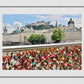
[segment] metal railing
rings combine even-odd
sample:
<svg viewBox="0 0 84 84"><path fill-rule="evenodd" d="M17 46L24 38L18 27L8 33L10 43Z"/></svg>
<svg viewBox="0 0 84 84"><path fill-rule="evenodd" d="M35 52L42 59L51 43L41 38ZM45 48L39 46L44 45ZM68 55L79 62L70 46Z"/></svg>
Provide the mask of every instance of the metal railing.
<svg viewBox="0 0 84 84"><path fill-rule="evenodd" d="M81 42L71 42L69 43L60 43L46 44L35 45L31 45L17 46L10 46L2 47L3 51L4 52L17 51L27 50L34 49L38 49L42 48L40 49L45 48L58 47L70 46L77 45L81 45L83 43Z"/></svg>

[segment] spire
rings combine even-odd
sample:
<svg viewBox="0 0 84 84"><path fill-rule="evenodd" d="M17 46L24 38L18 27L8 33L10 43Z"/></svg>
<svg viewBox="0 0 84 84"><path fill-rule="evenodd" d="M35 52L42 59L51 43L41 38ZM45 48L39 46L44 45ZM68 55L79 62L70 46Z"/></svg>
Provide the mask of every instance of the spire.
<svg viewBox="0 0 84 84"><path fill-rule="evenodd" d="M5 24L5 28L6 30L6 26Z"/></svg>
<svg viewBox="0 0 84 84"><path fill-rule="evenodd" d="M7 33L7 30L5 25L4 32L5 33Z"/></svg>
<svg viewBox="0 0 84 84"><path fill-rule="evenodd" d="M56 22L56 28L57 26L57 20Z"/></svg>

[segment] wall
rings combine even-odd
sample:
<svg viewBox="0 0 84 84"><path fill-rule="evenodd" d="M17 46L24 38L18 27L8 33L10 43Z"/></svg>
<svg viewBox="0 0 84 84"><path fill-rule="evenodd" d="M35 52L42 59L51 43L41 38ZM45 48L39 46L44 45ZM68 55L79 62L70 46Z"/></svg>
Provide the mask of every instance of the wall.
<svg viewBox="0 0 84 84"><path fill-rule="evenodd" d="M70 41L76 42L74 41L78 42L76 41L82 41L82 32L80 31L67 31L66 33L65 31L65 36L63 40L61 41L63 42L67 42L68 39L68 43Z"/></svg>
<svg viewBox="0 0 84 84"><path fill-rule="evenodd" d="M26 39L33 33L38 34L42 34L42 33L40 33L42 31L37 32L37 31L33 32L29 32L23 33L13 34L7 35L3 35L3 41L7 41L18 42L26 42L27 44L27 40L25 41L24 37L26 37ZM77 41L81 41L82 39L82 32L80 31L67 31L66 33L65 31L65 36L63 40L61 41L64 42L68 42L73 41L73 42ZM51 31L47 31L49 32L43 32L43 33L45 36L47 38L46 42L49 43L51 43L51 35L54 33Z"/></svg>

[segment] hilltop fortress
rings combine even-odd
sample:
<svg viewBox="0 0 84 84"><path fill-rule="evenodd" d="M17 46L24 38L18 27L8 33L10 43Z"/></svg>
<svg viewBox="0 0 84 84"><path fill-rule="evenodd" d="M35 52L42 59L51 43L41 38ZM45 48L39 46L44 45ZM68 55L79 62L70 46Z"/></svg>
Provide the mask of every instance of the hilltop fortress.
<svg viewBox="0 0 84 84"><path fill-rule="evenodd" d="M57 25L57 21L56 24L56 25L53 29L52 26L50 23L50 21L48 22L43 21L45 20L41 21L37 21L36 23L27 24L27 28L21 27L22 28L17 28L16 32L10 33L11 34L7 33L7 31L6 27L2 30L4 31L3 36L3 42L7 42L8 41L21 43L26 44L28 43L27 39L32 33L37 34L44 34L46 38L47 38L46 43L52 43L51 36L53 34L53 30L57 28L59 26L59 27L65 31L65 38L61 41L64 42L74 42L81 41L82 36L81 38L82 33L81 35L82 32L80 31L82 30L80 26L80 28L75 27L75 24L73 20L72 19L71 17L70 20L68 22L68 26L63 25L63 26L59 24L59 25ZM36 30L33 29L33 26L40 26L38 25L50 26L51 28L50 29Z"/></svg>
<svg viewBox="0 0 84 84"><path fill-rule="evenodd" d="M46 22L44 20L42 21L36 21L36 23L27 24L27 27L33 26L37 26L42 25L46 26L50 25L50 21Z"/></svg>

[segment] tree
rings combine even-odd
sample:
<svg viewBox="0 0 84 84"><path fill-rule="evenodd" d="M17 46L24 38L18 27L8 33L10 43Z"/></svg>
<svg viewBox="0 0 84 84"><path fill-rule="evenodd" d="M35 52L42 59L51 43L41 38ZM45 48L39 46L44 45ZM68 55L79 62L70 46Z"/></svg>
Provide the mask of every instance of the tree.
<svg viewBox="0 0 84 84"><path fill-rule="evenodd" d="M33 45L34 43L35 35L33 33L28 39L28 41L32 43Z"/></svg>
<svg viewBox="0 0 84 84"><path fill-rule="evenodd" d="M55 43L59 42L64 38L65 34L63 30L61 28L57 27L58 28L53 31L53 36L52 34L51 38Z"/></svg>
<svg viewBox="0 0 84 84"><path fill-rule="evenodd" d="M41 35L40 36L40 43L43 44L46 42L46 38L43 34Z"/></svg>
<svg viewBox="0 0 84 84"><path fill-rule="evenodd" d="M39 43L44 44L46 40L46 37L43 35L37 34L31 34L31 36L27 39L30 43L35 44L41 44Z"/></svg>
<svg viewBox="0 0 84 84"><path fill-rule="evenodd" d="M54 28L54 26L52 25L45 25L47 26L43 25L37 25L39 26L34 25L36 26L32 26L34 30L38 30L49 29ZM25 25L25 27L29 28L30 30L31 26L29 26Z"/></svg>

